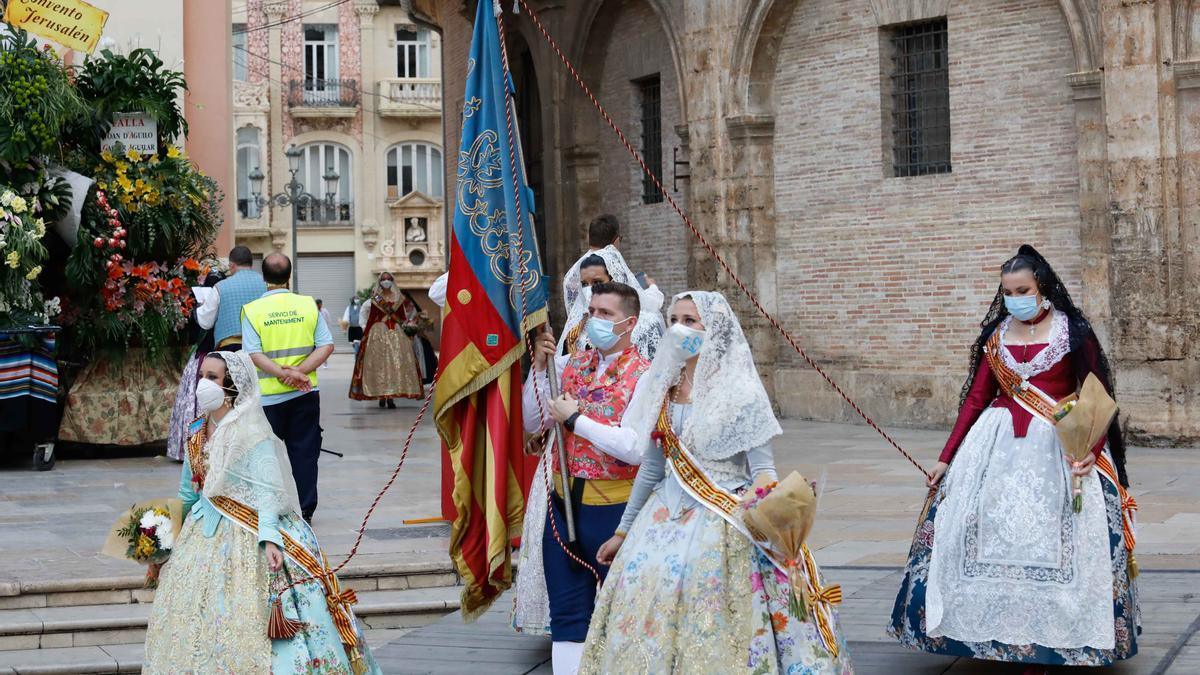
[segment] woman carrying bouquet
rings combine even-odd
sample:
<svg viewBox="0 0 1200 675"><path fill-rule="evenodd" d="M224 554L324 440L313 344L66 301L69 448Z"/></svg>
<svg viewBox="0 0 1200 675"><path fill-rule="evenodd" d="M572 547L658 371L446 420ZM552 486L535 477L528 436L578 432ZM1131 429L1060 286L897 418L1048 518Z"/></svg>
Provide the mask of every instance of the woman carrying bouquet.
<svg viewBox="0 0 1200 675"><path fill-rule="evenodd" d="M206 415L192 426L178 495L184 504L185 522L160 579L147 632L144 673L290 673L294 672L349 673L378 672L352 611L353 595L341 589L335 576L326 573L325 560L315 536L300 516L298 500L284 444L274 436L261 407L256 369L246 353L213 352L202 362L196 394L198 411Z"/></svg>
<svg viewBox="0 0 1200 675"><path fill-rule="evenodd" d="M1046 260L1027 244L1001 267L1001 283L973 349L958 419L928 485L936 491L919 523L889 629L904 645L938 654L1047 665L1104 665L1135 655L1139 618L1132 551L1132 501L1125 492L1124 446L1116 420L1085 461L1068 461L1055 429L1055 403L1075 393L1090 373L1112 394L1109 364L1092 328ZM1074 509L1073 476L1082 477L1081 507Z"/></svg>
<svg viewBox="0 0 1200 675"><path fill-rule="evenodd" d="M364 333L356 358L349 394L352 400L379 400L379 407L395 408L394 398L423 399L422 381L412 337L418 332L422 318L419 308L409 295L396 287L393 276L384 271L360 312L360 320Z"/></svg>
<svg viewBox="0 0 1200 675"><path fill-rule="evenodd" d="M739 529L738 502L752 486L763 489L776 475L770 440L781 433L739 322L722 294L698 291L677 295L670 308L670 327L645 378L626 413L621 433L634 433L647 449L619 530L599 551L599 559L612 565L598 599L585 646L581 673L654 672L786 672L851 673L852 669L828 588L823 590L815 563L808 559L813 592L800 608L793 605L787 577Z"/></svg>

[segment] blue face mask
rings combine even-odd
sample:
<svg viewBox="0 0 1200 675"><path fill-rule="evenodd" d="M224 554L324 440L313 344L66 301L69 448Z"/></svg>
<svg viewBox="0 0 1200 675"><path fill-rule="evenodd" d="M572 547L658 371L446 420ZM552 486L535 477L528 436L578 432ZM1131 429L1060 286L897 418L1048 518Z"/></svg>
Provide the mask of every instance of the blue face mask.
<svg viewBox="0 0 1200 675"><path fill-rule="evenodd" d="M1004 296L1004 303L1007 311L1017 319L1023 321L1028 321L1037 316L1041 305L1038 301L1038 296L1035 294L1026 296Z"/></svg>
<svg viewBox="0 0 1200 675"><path fill-rule="evenodd" d="M624 323L633 317L629 317L616 323L610 320L590 317L585 325L585 332L592 345L602 350L607 350L614 346L625 333L616 334L612 331L618 323Z"/></svg>

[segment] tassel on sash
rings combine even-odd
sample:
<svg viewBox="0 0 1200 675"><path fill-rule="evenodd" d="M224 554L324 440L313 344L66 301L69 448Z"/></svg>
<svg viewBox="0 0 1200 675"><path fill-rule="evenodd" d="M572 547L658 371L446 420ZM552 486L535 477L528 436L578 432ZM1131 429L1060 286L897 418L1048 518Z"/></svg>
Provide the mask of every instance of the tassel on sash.
<svg viewBox="0 0 1200 675"><path fill-rule="evenodd" d="M290 640L305 628L305 624L290 619L284 614L281 599L277 595L270 605L272 606L268 626L268 638L273 639L279 639Z"/></svg>
<svg viewBox="0 0 1200 675"><path fill-rule="evenodd" d="M307 548L284 531L279 530L284 542L284 553L310 577L320 582L325 592L328 608L352 666L359 675L366 670L352 617L351 606L358 601L353 589L341 590L336 576L331 571L322 553L322 561L318 561ZM211 499L212 503L223 515L252 532L258 532L258 517L256 511L228 497L218 496ZM276 596L272 602L271 618L268 627L268 636L274 639L290 639L305 628L305 624L290 620L283 613L281 596Z"/></svg>
<svg viewBox="0 0 1200 675"><path fill-rule="evenodd" d="M669 415L669 399L664 401L652 438L659 441L664 452L682 486L691 496L721 517L762 551L776 567L787 575L792 592L803 600L805 608L810 608L826 651L836 659L839 653L838 641L833 629L832 607L842 602L842 591L840 585L820 586L820 576L814 559L806 545L801 546L802 560L784 561L773 551L765 547L753 537L736 513L741 501L729 492L712 482L681 442L671 427Z"/></svg>

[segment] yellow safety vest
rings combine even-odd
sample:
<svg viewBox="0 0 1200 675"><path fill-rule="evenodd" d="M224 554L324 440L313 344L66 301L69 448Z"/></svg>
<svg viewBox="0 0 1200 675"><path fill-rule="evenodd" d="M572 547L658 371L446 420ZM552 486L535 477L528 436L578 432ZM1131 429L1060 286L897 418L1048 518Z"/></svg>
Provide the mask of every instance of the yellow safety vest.
<svg viewBox="0 0 1200 675"><path fill-rule="evenodd" d="M265 296L243 306L243 316L248 319L260 338L264 355L280 366L298 366L314 351L316 329L318 322L318 311L313 297L284 292ZM277 378L259 370L258 375L261 392L264 396L288 393L297 390L280 382ZM317 387L318 379L317 374L314 370L308 377L313 386Z"/></svg>

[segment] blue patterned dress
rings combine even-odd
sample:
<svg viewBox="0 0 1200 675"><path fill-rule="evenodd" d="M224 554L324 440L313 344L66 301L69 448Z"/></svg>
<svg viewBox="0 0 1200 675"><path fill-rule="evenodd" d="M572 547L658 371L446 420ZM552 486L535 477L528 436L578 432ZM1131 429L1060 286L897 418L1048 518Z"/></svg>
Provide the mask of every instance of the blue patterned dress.
<svg viewBox="0 0 1200 675"><path fill-rule="evenodd" d="M305 628L290 640L269 640L267 633L270 603L278 590L295 579L310 576L288 556L280 573L268 572L263 545L269 540L284 549L283 533L300 544L319 560L324 560L314 532L298 515L259 513L259 528L256 534L225 516L199 490L192 471L192 449L185 456L179 492L187 516L169 561L163 569L146 637L145 673L298 673L349 674L355 672L327 604L325 589L317 582L303 583L287 591L282 600L285 617L301 622ZM347 611L361 649L361 672L380 673L353 615ZM269 440L255 447L256 461L274 463L274 454ZM192 424L189 445L203 444L203 421Z"/></svg>

